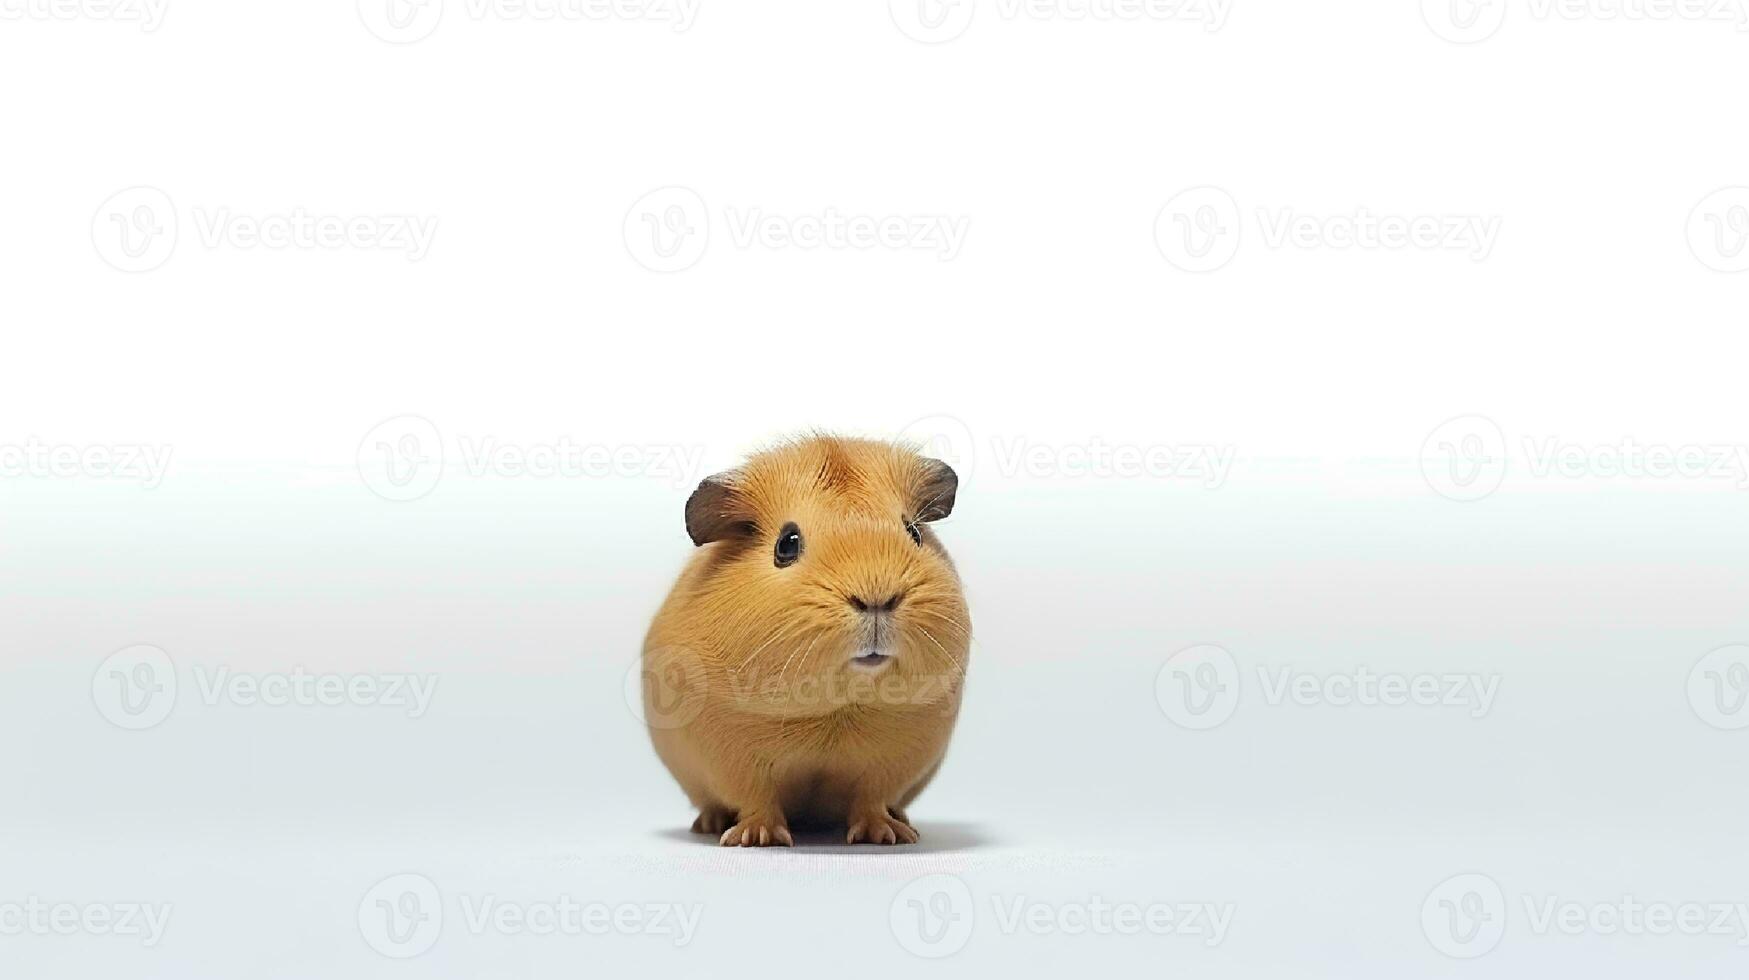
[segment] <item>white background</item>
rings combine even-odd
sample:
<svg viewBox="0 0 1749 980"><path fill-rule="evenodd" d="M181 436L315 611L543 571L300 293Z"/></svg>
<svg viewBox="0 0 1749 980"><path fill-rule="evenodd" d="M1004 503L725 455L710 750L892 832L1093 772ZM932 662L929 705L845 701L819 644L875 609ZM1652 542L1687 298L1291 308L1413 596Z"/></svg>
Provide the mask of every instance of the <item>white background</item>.
<svg viewBox="0 0 1749 980"><path fill-rule="evenodd" d="M384 1L260 4L173 0L149 23L130 5L0 0L6 160L0 202L6 373L0 388L0 744L7 746L0 865L0 970L41 977L718 976L1154 970L1200 976L1742 976L1749 912L1734 912L1724 935L1644 934L1597 916L1571 933L1537 924L1548 906L1749 904L1744 828L1749 650L1743 331L1749 257L1749 36L1737 5L1500 3L1096 5L785 3L568 10L432 0L397 31ZM914 848L723 852L684 832L691 816L623 695L645 625L688 550L680 513L689 484L774 437L810 428L924 439L961 469L958 511L939 529L965 576L977 636L965 709L947 767L912 811L925 840ZM682 905L700 916L685 944L646 929L540 936L471 929L466 911L489 899L525 907L567 897L583 905ZM223 669L237 676L416 674L437 685L424 713L382 704L265 706L202 690ZM1093 904L1215 904L1232 914L1224 935L1063 933L1006 921L1016 900L1072 927ZM1360 674L1476 678L1492 701L1388 705L1270 696L1284 668L1337 695ZM31 903L170 906L160 939L33 928L20 911ZM958 244L784 245L826 216L965 230ZM429 881L427 950L384 940L378 883L408 873ZM1495 231L1484 244L1350 242L1362 216ZM626 454L625 466L539 475L476 457L485 442L538 460L556 446ZM140 644L162 650L155 726L116 704ZM247 236L298 215L355 223L351 240L260 244ZM1161 451L1231 460L1217 471L1114 470L1099 453ZM1185 714L1186 684L1218 678L1217 716ZM931 944L910 901L957 916ZM151 477L117 464L135 446L169 462ZM407 218L434 232L416 255L394 237Z"/></svg>

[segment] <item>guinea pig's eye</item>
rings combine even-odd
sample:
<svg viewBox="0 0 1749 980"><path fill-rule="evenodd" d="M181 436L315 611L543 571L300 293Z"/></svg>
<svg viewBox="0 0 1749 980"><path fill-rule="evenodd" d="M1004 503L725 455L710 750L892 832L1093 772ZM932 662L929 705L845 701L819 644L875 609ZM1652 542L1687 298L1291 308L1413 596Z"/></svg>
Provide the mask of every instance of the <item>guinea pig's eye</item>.
<svg viewBox="0 0 1749 980"><path fill-rule="evenodd" d="M774 551L774 564L778 567L787 567L799 559L803 546L803 538L796 524L791 522L784 525L778 535Z"/></svg>
<svg viewBox="0 0 1749 980"><path fill-rule="evenodd" d="M922 542L922 538L920 529L916 523L908 520L905 523L906 530L915 544L921 546Z"/></svg>

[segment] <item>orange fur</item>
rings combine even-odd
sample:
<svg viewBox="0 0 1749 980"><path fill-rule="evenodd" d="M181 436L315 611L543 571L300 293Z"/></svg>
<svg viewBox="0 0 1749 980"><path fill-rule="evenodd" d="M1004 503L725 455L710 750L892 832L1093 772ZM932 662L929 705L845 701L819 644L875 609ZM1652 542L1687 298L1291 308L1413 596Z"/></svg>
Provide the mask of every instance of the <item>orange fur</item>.
<svg viewBox="0 0 1749 980"><path fill-rule="evenodd" d="M790 823L844 825L849 842L910 843L918 838L904 811L940 765L960 704L970 639L969 617L955 568L931 529L915 523L923 542L914 542L906 522L951 506L952 488L934 481L947 468L902 446L816 435L762 452L725 477L700 524L732 529L698 547L652 623L644 645L645 707L656 751L701 814L693 829L720 834L724 845L790 844ZM790 521L803 533L803 553L788 567L776 567L772 553L780 531ZM887 613L858 610L851 599L867 599L872 607L895 595L903 598ZM891 657L873 669L852 659L876 647Z"/></svg>

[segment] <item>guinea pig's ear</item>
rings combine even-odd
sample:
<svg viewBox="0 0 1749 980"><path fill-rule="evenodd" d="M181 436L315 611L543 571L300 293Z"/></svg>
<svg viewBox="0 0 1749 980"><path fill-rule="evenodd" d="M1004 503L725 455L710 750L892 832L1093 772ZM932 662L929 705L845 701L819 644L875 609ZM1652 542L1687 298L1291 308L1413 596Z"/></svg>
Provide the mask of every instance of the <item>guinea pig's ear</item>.
<svg viewBox="0 0 1749 980"><path fill-rule="evenodd" d="M939 520L948 517L954 506L958 482L957 474L948 464L936 459L923 457L923 473L916 493L914 521L921 523Z"/></svg>
<svg viewBox="0 0 1749 980"><path fill-rule="evenodd" d="M696 547L728 537L745 528L747 521L736 513L733 487L738 474L732 470L706 477L688 499L685 510L686 529Z"/></svg>

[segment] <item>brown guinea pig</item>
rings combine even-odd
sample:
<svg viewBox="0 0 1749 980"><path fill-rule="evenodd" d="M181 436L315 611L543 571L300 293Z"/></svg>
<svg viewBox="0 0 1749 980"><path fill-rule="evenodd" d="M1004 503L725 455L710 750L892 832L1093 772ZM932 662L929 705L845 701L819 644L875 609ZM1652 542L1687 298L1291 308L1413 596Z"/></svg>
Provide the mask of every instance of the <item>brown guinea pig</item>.
<svg viewBox="0 0 1749 980"><path fill-rule="evenodd" d="M686 503L686 528L697 548L652 623L643 648L644 708L657 753L699 811L693 831L719 835L723 846L793 845L790 826L844 826L848 843L913 843L919 839L904 810L937 772L958 713L970 644L969 616L954 566L928 523L949 515L958 480L950 466L900 446L867 440L814 435L755 455L739 468L704 480Z"/></svg>

